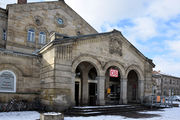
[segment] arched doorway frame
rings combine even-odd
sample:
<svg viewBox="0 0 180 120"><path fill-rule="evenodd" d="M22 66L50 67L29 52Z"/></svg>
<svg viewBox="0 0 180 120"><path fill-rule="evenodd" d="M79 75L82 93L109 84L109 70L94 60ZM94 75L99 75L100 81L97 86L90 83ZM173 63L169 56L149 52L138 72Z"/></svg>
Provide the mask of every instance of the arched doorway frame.
<svg viewBox="0 0 180 120"><path fill-rule="evenodd" d="M120 72L121 78L121 79L124 78L125 74L125 70L123 65L120 65L122 64L117 61L109 61L104 67L104 74L105 74L109 67L113 66L117 67Z"/></svg>
<svg viewBox="0 0 180 120"><path fill-rule="evenodd" d="M133 70L133 72L134 70L137 75L138 79L138 99L137 97L138 101L136 102L141 102L142 103L143 102L144 92L144 79L145 81L144 77L144 73L142 69L137 65L131 65L126 69L125 74L126 78L128 78L128 76L129 72Z"/></svg>
<svg viewBox="0 0 180 120"><path fill-rule="evenodd" d="M74 80L73 83L73 88L75 85L75 71L79 64L83 62L87 62L91 64L92 64L93 67L95 67L97 74L97 82L98 80L97 87L97 104L100 105L104 105L104 90L103 92L104 87L101 86L104 86L104 79L102 75L103 72L102 67L99 60L94 56L88 55L80 55L80 56L74 59L72 63L72 75L73 73L72 78L73 76L72 80ZM75 98L75 91L72 91L72 94L74 100ZM75 89L74 87L73 89ZM75 104L75 101L74 102Z"/></svg>
<svg viewBox="0 0 180 120"><path fill-rule="evenodd" d="M122 104L126 104L127 98L126 94L127 96L127 80L125 80L125 70L123 65L117 61L109 61L106 65L105 63L104 70L104 75L105 75L108 69L113 66L117 67L119 72L120 72L120 89L121 87L120 94L120 99L119 103Z"/></svg>
<svg viewBox="0 0 180 120"><path fill-rule="evenodd" d="M75 73L75 71L78 65L83 62L89 62L90 63L96 68L97 72L97 76L103 75L102 74L102 67L99 60L97 59L96 58L96 57L88 55L80 55L80 56L74 59L72 63L72 73Z"/></svg>

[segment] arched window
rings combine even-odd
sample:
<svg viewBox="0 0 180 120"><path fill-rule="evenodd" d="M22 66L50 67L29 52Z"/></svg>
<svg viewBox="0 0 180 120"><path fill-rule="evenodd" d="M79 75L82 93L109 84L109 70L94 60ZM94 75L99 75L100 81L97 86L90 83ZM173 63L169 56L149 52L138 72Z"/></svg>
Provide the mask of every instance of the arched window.
<svg viewBox="0 0 180 120"><path fill-rule="evenodd" d="M6 40L6 31L7 30L3 29L3 40Z"/></svg>
<svg viewBox="0 0 180 120"><path fill-rule="evenodd" d="M15 76L14 72L7 70L2 70L4 71L0 71L0 92L16 92L16 74Z"/></svg>
<svg viewBox="0 0 180 120"><path fill-rule="evenodd" d="M45 32L40 32L39 35L39 44L45 44L46 42L46 36Z"/></svg>
<svg viewBox="0 0 180 120"><path fill-rule="evenodd" d="M34 42L35 40L35 33L34 29L29 29L28 31L28 35L27 40L30 42Z"/></svg>

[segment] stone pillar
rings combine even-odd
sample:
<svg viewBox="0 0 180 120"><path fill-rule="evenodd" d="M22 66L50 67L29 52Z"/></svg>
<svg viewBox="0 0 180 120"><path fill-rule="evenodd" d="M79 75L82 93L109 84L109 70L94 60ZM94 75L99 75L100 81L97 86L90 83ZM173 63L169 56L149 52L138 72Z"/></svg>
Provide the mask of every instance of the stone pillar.
<svg viewBox="0 0 180 120"><path fill-rule="evenodd" d="M48 113L44 113L40 114L40 120L64 120L64 115L61 113L50 112Z"/></svg>
<svg viewBox="0 0 180 120"><path fill-rule="evenodd" d="M138 80L138 100L141 102L139 103L143 103L144 91L144 80Z"/></svg>
<svg viewBox="0 0 180 120"><path fill-rule="evenodd" d="M72 99L71 102L72 100L72 105L75 105L75 78L76 74L74 73L72 73L72 82L71 80L72 84L71 92L72 94Z"/></svg>
<svg viewBox="0 0 180 120"><path fill-rule="evenodd" d="M103 76L98 77L96 78L98 82L97 87L97 104L100 105L105 105L105 94L104 96L105 92L105 77Z"/></svg>
<svg viewBox="0 0 180 120"><path fill-rule="evenodd" d="M121 88L120 97L120 103L123 104L127 104L127 78L122 78L120 84Z"/></svg>
<svg viewBox="0 0 180 120"><path fill-rule="evenodd" d="M89 94L88 89L89 88L88 83L88 74L87 70L84 70L82 74L82 104L84 105L88 105L88 98Z"/></svg>

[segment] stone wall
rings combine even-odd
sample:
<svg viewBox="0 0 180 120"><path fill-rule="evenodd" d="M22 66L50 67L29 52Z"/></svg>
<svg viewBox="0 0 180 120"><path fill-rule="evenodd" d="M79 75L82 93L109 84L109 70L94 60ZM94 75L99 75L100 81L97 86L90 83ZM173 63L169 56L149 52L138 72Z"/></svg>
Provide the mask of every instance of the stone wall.
<svg viewBox="0 0 180 120"><path fill-rule="evenodd" d="M49 48L48 51L46 51L42 52L42 58L43 56L41 72L42 90L42 100L44 104L48 105L48 107L47 109L55 111L61 111L68 108L68 107L73 105L74 99L73 97L74 87L71 87L75 84L72 81L71 62L72 64L71 59L72 47L70 46L64 45L66 46L61 45L63 46L56 46L53 48Z"/></svg>
<svg viewBox="0 0 180 120"><path fill-rule="evenodd" d="M110 34L104 34L99 36L95 36L86 38L86 37L78 39L73 45L73 61L74 61L79 58L84 56L88 56L90 58L94 58L94 59L98 61L98 62L95 66L99 66L97 64L101 67L100 71L99 71L101 75L104 75L106 71L105 66L109 64L117 66L120 66L121 76L122 79L126 78L127 79L128 72L131 70L136 70L136 72L140 75L138 76L139 82L139 86L141 83L141 88L140 86L141 91L145 91L140 93L143 93L138 95L142 97L152 95L152 69L154 65L149 63L153 62L151 61L144 56L131 44L119 33L115 31L116 32L114 32ZM111 52L112 47L114 49L111 54ZM116 42L120 40L120 43ZM91 63L90 59L89 60ZM76 68L71 68L74 69Z"/></svg>
<svg viewBox="0 0 180 120"><path fill-rule="evenodd" d="M42 45L38 43L39 36L39 32L45 32L47 37L46 38L46 44L49 40L49 36L54 32L67 35L70 36L74 36L78 34L84 35L85 34L90 34L97 33L95 29L93 28L78 15L62 1L56 1L52 2L42 2L38 3L18 4L8 5L8 28L7 45L7 49L19 51L23 51L27 53L30 53L35 52L33 51L42 47ZM27 33L29 28L33 28L35 31L35 42L27 42ZM63 20L63 24L58 24L57 19L60 18Z"/></svg>
<svg viewBox="0 0 180 120"><path fill-rule="evenodd" d="M4 29L6 32L7 28L7 15L6 10L0 8L0 47L3 48L5 47L5 42L7 41L3 40L3 35Z"/></svg>
<svg viewBox="0 0 180 120"><path fill-rule="evenodd" d="M5 10L0 10L0 15L5 15L5 18L0 19L0 27L6 29L6 24L8 21L7 32L7 40L6 49L1 49L0 54L0 71L5 70L9 70L15 73L17 79L16 82L16 92L12 93L0 93L4 98L0 97L0 101L7 102L11 97L18 96L30 100L35 97L37 97L39 93L43 103L47 105L49 110L57 111L61 111L75 104L74 94L75 86L75 71L77 66L82 62L88 62L96 68L97 72L97 79L98 83L97 87L98 101L97 101L99 105L104 105L105 81L105 74L109 67L115 66L119 69L121 81L121 103L127 104L127 87L128 75L131 70L133 70L137 73L138 79L138 97L141 101L146 96L151 95L152 81L152 68L154 67L153 63L135 48L120 32L115 30L112 32L98 34L96 30L93 28L61 0L59 1L22 4L7 5L8 15L8 20L7 18ZM37 55L33 54L36 50L40 49L43 45L39 43L39 34L41 31L46 33L46 43L50 41L50 37L54 39L40 50ZM35 42L27 42L27 33L30 28L35 29ZM56 20L60 17L63 21L63 24L58 24ZM53 34L54 32L61 33L60 37L56 40L56 34ZM63 36L77 36L75 37L67 37L63 38ZM4 44L1 39L1 46L5 45ZM51 36L55 35L55 37Z"/></svg>
<svg viewBox="0 0 180 120"><path fill-rule="evenodd" d="M126 40L118 33L112 33L110 34L106 34L92 37L84 38L80 38L76 41L78 42L73 43L73 61L75 61L79 57L84 56L88 56L93 58L99 61L98 65L99 64L102 68L109 62L116 62L122 65L123 67L121 71L122 71L122 77L127 77L127 73L126 75L125 72L131 65L137 66L143 71L145 66L143 65L147 62L146 61L142 59L142 58L135 50L130 43ZM111 54L110 51L111 47L115 49L117 44L118 45L116 49ZM112 38L114 41L112 46L110 46ZM122 41L121 42L121 44L117 43L117 41ZM119 51L121 51L121 55L120 53ZM116 40L113 39L118 39ZM103 73L105 72L104 70Z"/></svg>
<svg viewBox="0 0 180 120"><path fill-rule="evenodd" d="M86 36L82 36L74 38L60 39L56 39L56 33L55 36L55 41L54 41L43 49L38 53L41 54L43 59L43 71L45 70L46 72L42 74L43 87L43 91L42 95L44 99L44 104L50 104L53 110L62 110L74 105L74 97L75 71L78 65L82 62L88 62L94 66L97 70L98 86L98 96L99 104L103 105L105 89L104 87L105 74L108 68L112 66L118 67L120 71L120 76L122 81L122 93L124 101L123 103L127 103L126 96L125 96L127 91L125 91L127 84L127 78L128 74L131 70L135 70L138 76L138 98L142 101L145 96L151 95L150 91L152 86L151 77L152 73L151 73L153 66L149 60L145 57L120 34L120 32L115 31L108 33ZM113 49L111 48L113 45Z"/></svg>
<svg viewBox="0 0 180 120"><path fill-rule="evenodd" d="M18 97L21 99L31 100L39 95L41 90L40 81L40 76L39 65L39 61L37 56L21 54L22 53L12 53L12 51L8 51L4 50L6 51L0 51L0 71L6 70L11 71L15 74L16 78L16 91L11 93L12 92L6 92L8 93L2 92L1 91L0 96L4 96L0 98L1 103L2 102L7 102L13 97Z"/></svg>

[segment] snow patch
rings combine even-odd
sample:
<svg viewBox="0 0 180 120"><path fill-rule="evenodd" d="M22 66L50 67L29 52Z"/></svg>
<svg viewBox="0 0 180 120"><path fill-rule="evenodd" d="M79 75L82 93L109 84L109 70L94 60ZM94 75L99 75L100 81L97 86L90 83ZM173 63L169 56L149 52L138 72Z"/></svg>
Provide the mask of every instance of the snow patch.
<svg viewBox="0 0 180 120"><path fill-rule="evenodd" d="M86 106L74 107L75 108L81 108L79 109L88 108L103 108L114 107L118 107L131 106L129 105L110 105L106 106Z"/></svg>
<svg viewBox="0 0 180 120"><path fill-rule="evenodd" d="M52 112L49 112L45 113L42 114L46 115L61 115L61 113Z"/></svg>
<svg viewBox="0 0 180 120"><path fill-rule="evenodd" d="M1 112L0 115L0 120L36 120L40 118L40 114L38 112L32 111L28 111L30 112Z"/></svg>

